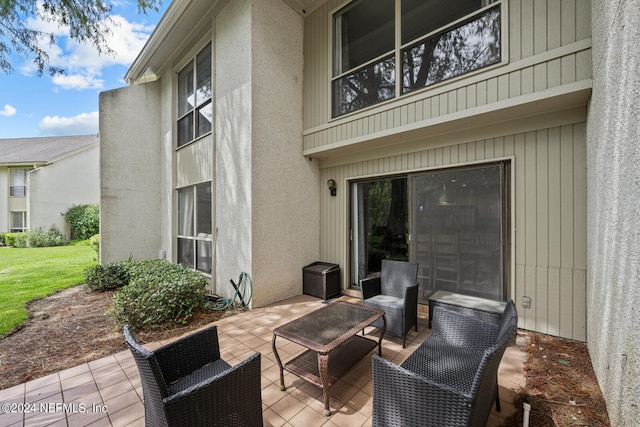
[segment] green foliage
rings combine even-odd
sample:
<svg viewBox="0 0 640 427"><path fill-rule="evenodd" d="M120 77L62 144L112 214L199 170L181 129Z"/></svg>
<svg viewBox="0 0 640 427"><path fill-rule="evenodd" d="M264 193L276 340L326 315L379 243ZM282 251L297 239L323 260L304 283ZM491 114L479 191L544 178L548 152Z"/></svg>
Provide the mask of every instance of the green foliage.
<svg viewBox="0 0 640 427"><path fill-rule="evenodd" d="M89 241L90 246L94 249L98 257L99 257L100 253L100 234L96 234L90 238Z"/></svg>
<svg viewBox="0 0 640 427"><path fill-rule="evenodd" d="M111 11L114 1L102 0L84 0L79 2L64 0L13 0L9 1L0 1L0 70L9 73L14 70L10 62L17 55L34 62L39 76L44 73L45 67L51 76L65 73L63 68L50 65L45 45L53 45L56 41L56 33L33 29L29 19L38 17L50 24L50 28L61 28L73 40L81 44L90 45L100 54L112 54L113 50L107 45L106 40L112 32L113 21ZM152 10L157 10L163 0L137 0L138 10L143 13Z"/></svg>
<svg viewBox="0 0 640 427"><path fill-rule="evenodd" d="M25 233L5 233L5 242L6 246L15 246L15 243L17 236Z"/></svg>
<svg viewBox="0 0 640 427"><path fill-rule="evenodd" d="M42 227L40 227L35 229L18 235L14 246L22 248L29 247L34 248L39 247L65 246L68 242L67 238L59 231L57 227L52 226L46 233Z"/></svg>
<svg viewBox="0 0 640 427"><path fill-rule="evenodd" d="M131 267L130 262L117 262L113 263L91 266L85 270L85 285L86 287L96 291L102 291L118 289L128 285L130 278L130 271Z"/></svg>
<svg viewBox="0 0 640 427"><path fill-rule="evenodd" d="M114 297L113 314L116 323L121 326L128 324L138 328L151 328L173 322L178 323L185 323L200 308L204 306L204 292L206 285L206 279L199 273L184 266L173 264L166 260L143 260L130 262L130 281L128 285L123 287Z"/></svg>
<svg viewBox="0 0 640 427"><path fill-rule="evenodd" d="M16 233L12 246L16 248L27 248L28 246L28 235L25 231L25 233Z"/></svg>
<svg viewBox="0 0 640 427"><path fill-rule="evenodd" d="M85 204L83 205L75 205L68 210L64 215L70 227L72 235L74 239L86 240L99 233L99 204Z"/></svg>
<svg viewBox="0 0 640 427"><path fill-rule="evenodd" d="M4 233L0 232L0 246L6 245L5 235L8 233Z"/></svg>

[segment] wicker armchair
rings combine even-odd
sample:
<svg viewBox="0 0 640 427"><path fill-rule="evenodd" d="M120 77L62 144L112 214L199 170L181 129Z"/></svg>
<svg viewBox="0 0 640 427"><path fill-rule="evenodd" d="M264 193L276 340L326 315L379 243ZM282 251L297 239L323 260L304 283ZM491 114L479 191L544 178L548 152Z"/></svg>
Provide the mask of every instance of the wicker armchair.
<svg viewBox="0 0 640 427"><path fill-rule="evenodd" d="M404 349L406 342L406 335L413 325L417 333L418 287L417 276L419 264L399 261L382 260L381 277L362 279L360 283L362 294L362 301L363 305L378 309L384 310L387 322L387 331L396 336L402 337ZM373 326L382 328L382 320L378 320Z"/></svg>
<svg viewBox="0 0 640 427"><path fill-rule="evenodd" d="M434 310L435 319L433 332L400 367L374 354L372 358L373 368L373 426L401 426L416 425L437 427L442 426L485 426L494 402L499 405L497 373L500 362L509 341L516 332L517 316L514 302L509 299L499 325L497 325L438 306Z"/></svg>
<svg viewBox="0 0 640 427"><path fill-rule="evenodd" d="M217 329L214 325L168 344L154 351L147 350L138 344L133 337L128 326L124 327L124 337L134 357L140 374L143 392L145 412L145 426L262 426L260 352L255 354L233 367L220 358Z"/></svg>

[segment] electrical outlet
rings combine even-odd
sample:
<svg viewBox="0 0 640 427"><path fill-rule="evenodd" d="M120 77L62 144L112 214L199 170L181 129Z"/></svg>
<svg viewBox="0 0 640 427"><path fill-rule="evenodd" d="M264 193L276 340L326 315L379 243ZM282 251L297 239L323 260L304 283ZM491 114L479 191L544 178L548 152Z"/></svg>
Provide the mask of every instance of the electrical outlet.
<svg viewBox="0 0 640 427"><path fill-rule="evenodd" d="M522 299L522 307L526 309L530 309L531 307L532 300L531 297L525 296L523 296Z"/></svg>

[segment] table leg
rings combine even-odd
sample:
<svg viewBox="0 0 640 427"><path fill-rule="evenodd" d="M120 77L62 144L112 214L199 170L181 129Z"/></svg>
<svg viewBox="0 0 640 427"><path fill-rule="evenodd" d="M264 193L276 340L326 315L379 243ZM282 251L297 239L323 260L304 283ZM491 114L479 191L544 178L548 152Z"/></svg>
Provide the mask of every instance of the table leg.
<svg viewBox="0 0 640 427"><path fill-rule="evenodd" d="M328 372L329 366L329 354L318 354L318 366L319 370L320 378L322 385L324 404L324 415L328 417L331 415L329 404L329 376Z"/></svg>
<svg viewBox="0 0 640 427"><path fill-rule="evenodd" d="M280 371L280 387L281 391L285 391L286 389L284 382L283 365L277 351L275 341L276 343L276 336L274 333L272 340L272 346L273 352L276 358Z"/></svg>
<svg viewBox="0 0 640 427"><path fill-rule="evenodd" d="M378 342L378 352L379 356L382 356L382 345L381 347L382 340L386 332L387 324L386 317L384 314L382 318L383 322L383 326Z"/></svg>

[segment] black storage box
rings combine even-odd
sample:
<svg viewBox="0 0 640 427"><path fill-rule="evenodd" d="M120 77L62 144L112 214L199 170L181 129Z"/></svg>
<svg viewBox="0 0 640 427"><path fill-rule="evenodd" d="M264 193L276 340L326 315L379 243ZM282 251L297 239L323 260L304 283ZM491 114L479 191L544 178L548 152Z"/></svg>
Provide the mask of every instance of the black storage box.
<svg viewBox="0 0 640 427"><path fill-rule="evenodd" d="M303 267L303 293L324 299L339 295L341 294L341 282L339 265L325 262L315 262Z"/></svg>

